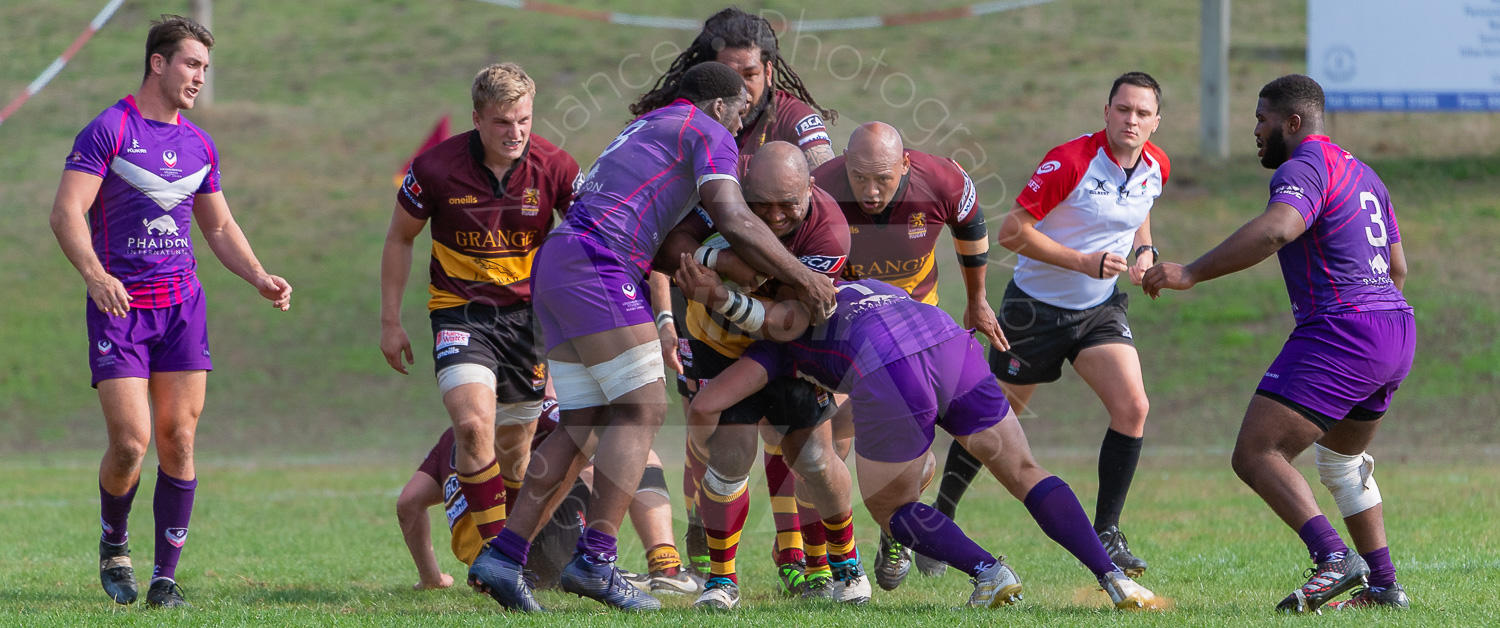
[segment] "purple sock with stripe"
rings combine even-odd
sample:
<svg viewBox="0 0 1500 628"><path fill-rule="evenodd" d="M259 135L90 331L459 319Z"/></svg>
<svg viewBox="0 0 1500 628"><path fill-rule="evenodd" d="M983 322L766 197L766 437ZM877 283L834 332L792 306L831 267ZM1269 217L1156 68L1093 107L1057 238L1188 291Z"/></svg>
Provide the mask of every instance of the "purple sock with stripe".
<svg viewBox="0 0 1500 628"><path fill-rule="evenodd" d="M586 527L580 536L576 546L577 553L584 555L597 562L615 562L617 553L617 538L596 529Z"/></svg>
<svg viewBox="0 0 1500 628"><path fill-rule="evenodd" d="M1307 546L1311 559L1316 563L1321 563L1327 560L1340 558L1348 553L1348 548L1325 516L1320 514L1306 521L1298 531L1298 535Z"/></svg>
<svg viewBox="0 0 1500 628"><path fill-rule="evenodd" d="M524 566L527 562L531 544L508 528L504 528L488 543L500 553Z"/></svg>
<svg viewBox="0 0 1500 628"><path fill-rule="evenodd" d="M117 496L111 494L100 484L101 517L102 541L116 546L128 542L128 519L139 484L138 480L125 494Z"/></svg>
<svg viewBox="0 0 1500 628"><path fill-rule="evenodd" d="M1369 567L1370 571L1367 583L1369 587L1380 589L1392 586L1396 581L1396 571L1387 546L1371 552L1361 554Z"/></svg>
<svg viewBox="0 0 1500 628"><path fill-rule="evenodd" d="M972 576L977 576L996 564L996 558L968 537L956 523L933 507L917 502L911 502L897 509L890 518L889 527L893 538L907 547L927 557L941 561Z"/></svg>
<svg viewBox="0 0 1500 628"><path fill-rule="evenodd" d="M156 538L153 578L164 578L175 579L175 570L187 537L197 480L183 480L170 476L158 467L158 479L153 498Z"/></svg>
<svg viewBox="0 0 1500 628"><path fill-rule="evenodd" d="M1049 476L1038 483L1030 490L1024 500L1025 506L1046 535L1067 550L1088 568L1098 578L1116 569L1076 496L1069 486L1057 476Z"/></svg>

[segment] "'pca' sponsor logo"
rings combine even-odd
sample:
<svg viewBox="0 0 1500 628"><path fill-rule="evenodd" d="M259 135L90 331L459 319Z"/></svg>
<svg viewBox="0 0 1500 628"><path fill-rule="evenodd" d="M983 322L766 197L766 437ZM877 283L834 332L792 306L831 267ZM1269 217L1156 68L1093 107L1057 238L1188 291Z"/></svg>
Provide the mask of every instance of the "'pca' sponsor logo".
<svg viewBox="0 0 1500 628"><path fill-rule="evenodd" d="M796 123L795 128L795 134L800 136L815 130L826 128L824 123L818 114L814 113L803 118Z"/></svg>
<svg viewBox="0 0 1500 628"><path fill-rule="evenodd" d="M832 274L841 271L847 258L846 256L837 256L809 255L800 257L799 260L807 267L821 274Z"/></svg>

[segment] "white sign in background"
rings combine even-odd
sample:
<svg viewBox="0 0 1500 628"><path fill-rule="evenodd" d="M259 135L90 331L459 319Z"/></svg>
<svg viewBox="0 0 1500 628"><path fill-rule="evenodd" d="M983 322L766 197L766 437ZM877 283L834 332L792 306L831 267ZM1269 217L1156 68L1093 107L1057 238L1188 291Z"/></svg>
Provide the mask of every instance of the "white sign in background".
<svg viewBox="0 0 1500 628"><path fill-rule="evenodd" d="M1462 111L1500 111L1500 0L1308 0L1308 74L1325 88L1328 110Z"/></svg>

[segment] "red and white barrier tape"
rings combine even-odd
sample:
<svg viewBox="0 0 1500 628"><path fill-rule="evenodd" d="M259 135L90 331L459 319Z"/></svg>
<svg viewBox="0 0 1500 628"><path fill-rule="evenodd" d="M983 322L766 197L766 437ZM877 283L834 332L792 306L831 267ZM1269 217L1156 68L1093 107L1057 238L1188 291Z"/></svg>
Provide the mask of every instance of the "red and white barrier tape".
<svg viewBox="0 0 1500 628"><path fill-rule="evenodd" d="M112 16L125 0L112 0L99 12L89 25L74 41L65 52L51 63L27 88L0 111L0 124L10 117L30 98L42 90L64 67L69 61Z"/></svg>
<svg viewBox="0 0 1500 628"><path fill-rule="evenodd" d="M808 32L854 30L908 25L976 17L1050 2L1054 0L994 0L994 1L947 9L851 18L787 21L771 20L773 28L779 31L793 30ZM574 8L535 0L478 0L495 5L520 10L613 24L680 30L696 31L702 29L702 20L696 19L653 16Z"/></svg>

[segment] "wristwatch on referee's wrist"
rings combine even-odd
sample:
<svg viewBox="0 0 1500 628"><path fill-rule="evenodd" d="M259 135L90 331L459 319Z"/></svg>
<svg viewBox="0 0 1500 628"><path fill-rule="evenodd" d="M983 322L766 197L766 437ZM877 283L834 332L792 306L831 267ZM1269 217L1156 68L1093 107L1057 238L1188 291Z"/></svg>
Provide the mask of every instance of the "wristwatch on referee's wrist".
<svg viewBox="0 0 1500 628"><path fill-rule="evenodd" d="M1137 248L1134 252L1137 262L1141 253L1148 251L1152 253L1153 257L1153 266L1159 262L1160 258L1159 252L1157 248L1149 244L1145 244Z"/></svg>

